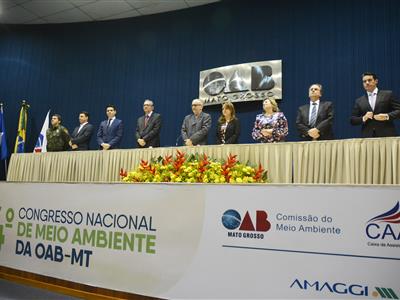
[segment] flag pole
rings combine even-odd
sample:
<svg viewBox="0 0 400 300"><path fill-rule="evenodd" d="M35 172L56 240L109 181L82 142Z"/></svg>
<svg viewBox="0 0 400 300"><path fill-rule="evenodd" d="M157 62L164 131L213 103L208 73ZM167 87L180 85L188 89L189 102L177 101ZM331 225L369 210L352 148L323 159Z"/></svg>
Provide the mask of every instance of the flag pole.
<svg viewBox="0 0 400 300"><path fill-rule="evenodd" d="M5 168L5 178L7 181L7 175L8 171L7 166L7 159L4 160Z"/></svg>
<svg viewBox="0 0 400 300"><path fill-rule="evenodd" d="M25 108L30 108L30 106L27 102L26 100L22 100L22 106L27 107Z"/></svg>
<svg viewBox="0 0 400 300"><path fill-rule="evenodd" d="M21 110L20 111L18 123L18 131L15 143L14 149L14 153L24 153L25 151L26 134L27 124L27 112L30 107L26 100L22 100ZM19 145L22 144L22 146Z"/></svg>
<svg viewBox="0 0 400 300"><path fill-rule="evenodd" d="M5 173L5 179L7 179L7 175L8 171L7 166L7 156L4 161ZM3 102L0 102L0 110L3 114L4 117L4 113L3 109L4 105ZM1 145L1 141L0 143ZM4 122L4 119L3 120ZM3 129L4 131L4 128Z"/></svg>

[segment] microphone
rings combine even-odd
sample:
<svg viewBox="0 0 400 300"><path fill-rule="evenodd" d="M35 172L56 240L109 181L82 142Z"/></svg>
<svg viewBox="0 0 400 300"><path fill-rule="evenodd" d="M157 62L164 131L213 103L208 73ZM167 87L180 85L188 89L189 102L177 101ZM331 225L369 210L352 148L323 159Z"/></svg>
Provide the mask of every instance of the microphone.
<svg viewBox="0 0 400 300"><path fill-rule="evenodd" d="M181 138L182 141L182 134L181 133L177 136L175 146L178 146L178 143Z"/></svg>

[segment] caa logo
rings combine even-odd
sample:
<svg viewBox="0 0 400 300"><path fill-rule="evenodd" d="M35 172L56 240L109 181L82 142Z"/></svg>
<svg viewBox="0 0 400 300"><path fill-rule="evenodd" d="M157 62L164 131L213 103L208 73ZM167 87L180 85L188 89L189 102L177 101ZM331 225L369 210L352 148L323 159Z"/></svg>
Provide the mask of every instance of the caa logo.
<svg viewBox="0 0 400 300"><path fill-rule="evenodd" d="M229 230L234 230L238 228L239 231L254 231L265 232L271 229L271 224L268 220L268 215L266 211L261 210L257 210L255 216L256 216L255 221L255 227L253 220L252 220L248 211L246 211L243 221L240 214L236 210L230 209L225 211L222 217L222 223L225 228Z"/></svg>
<svg viewBox="0 0 400 300"><path fill-rule="evenodd" d="M388 239L398 241L400 241L400 229L398 225L400 222L400 205L398 201L397 203L392 209L371 219L367 222L366 231L367 236L371 239L382 239L380 240Z"/></svg>

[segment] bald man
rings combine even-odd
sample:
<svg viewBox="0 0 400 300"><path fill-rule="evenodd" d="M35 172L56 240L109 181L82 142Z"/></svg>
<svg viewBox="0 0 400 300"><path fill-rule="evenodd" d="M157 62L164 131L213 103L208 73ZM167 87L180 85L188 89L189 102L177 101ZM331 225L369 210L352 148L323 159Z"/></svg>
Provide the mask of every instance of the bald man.
<svg viewBox="0 0 400 300"><path fill-rule="evenodd" d="M186 146L202 145L206 145L207 141L208 133L211 127L212 120L210 115L203 112L203 102L199 99L194 99L192 102L192 110L193 114L187 115L184 119L182 126L181 131L182 138Z"/></svg>

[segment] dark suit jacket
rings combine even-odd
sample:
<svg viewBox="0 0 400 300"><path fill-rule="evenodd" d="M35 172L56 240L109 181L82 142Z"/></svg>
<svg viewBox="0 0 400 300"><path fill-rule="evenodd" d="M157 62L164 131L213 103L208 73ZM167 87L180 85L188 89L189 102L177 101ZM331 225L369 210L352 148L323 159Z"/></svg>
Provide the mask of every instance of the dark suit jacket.
<svg viewBox="0 0 400 300"><path fill-rule="evenodd" d="M160 135L162 119L160 114L153 112L150 117L147 123L147 125L145 128L145 116L141 116L137 121L136 132L136 140L142 138L146 143L144 147L143 147L138 144L136 145L140 148L147 148L151 146L154 147L160 147Z"/></svg>
<svg viewBox="0 0 400 300"><path fill-rule="evenodd" d="M369 119L364 123L361 118L369 111L372 111L368 98L366 94L357 99L356 100L352 111L351 122L352 125L362 125L361 132L362 137L379 137L396 136L397 134L393 120L400 118L400 104L393 95L392 91L384 90L378 90L375 106L373 113L374 115L384 113L389 115L389 120L385 121L377 121L373 119Z"/></svg>
<svg viewBox="0 0 400 300"><path fill-rule="evenodd" d="M181 134L183 141L190 139L194 145L206 145L207 141L208 131L210 130L212 121L210 115L206 113L202 112L197 119L194 114L187 115L184 119L181 130Z"/></svg>
<svg viewBox="0 0 400 300"><path fill-rule="evenodd" d="M102 121L99 127L97 134L97 140L99 147L102 143L106 143L110 144L110 149L114 149L119 148L122 139L123 133L123 125L122 121L118 119L114 119L114 120L109 128L107 126L108 120L106 120Z"/></svg>
<svg viewBox="0 0 400 300"><path fill-rule="evenodd" d="M334 138L333 130L334 108L332 102L328 101L320 101L315 126L320 132L320 136L317 140L328 140ZM309 115L310 103L302 106L297 110L296 124L300 137L304 140L312 140L312 138L308 135L308 131L312 128L309 124Z"/></svg>
<svg viewBox="0 0 400 300"><path fill-rule="evenodd" d="M240 133L240 124L239 120L236 118L229 122L225 131L225 144L237 144ZM222 139L221 126L224 124L218 123L216 135L217 137L216 143L218 144L222 144L223 143Z"/></svg>
<svg viewBox="0 0 400 300"><path fill-rule="evenodd" d="M77 126L74 130L71 135L71 140L72 144L77 144L78 148L73 150L89 150L89 146L91 138L93 134L94 128L92 124L87 123L82 127L81 131L78 132L80 126Z"/></svg>

